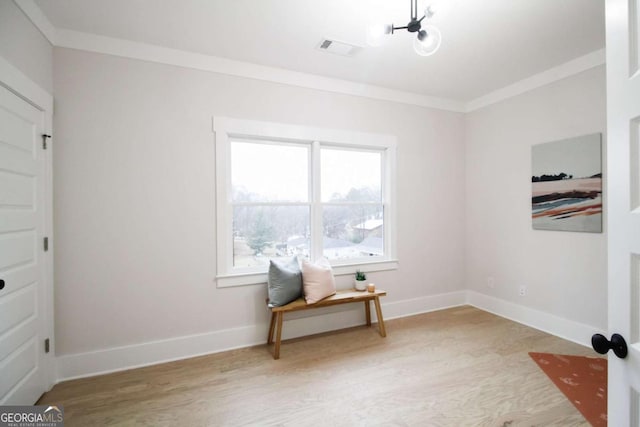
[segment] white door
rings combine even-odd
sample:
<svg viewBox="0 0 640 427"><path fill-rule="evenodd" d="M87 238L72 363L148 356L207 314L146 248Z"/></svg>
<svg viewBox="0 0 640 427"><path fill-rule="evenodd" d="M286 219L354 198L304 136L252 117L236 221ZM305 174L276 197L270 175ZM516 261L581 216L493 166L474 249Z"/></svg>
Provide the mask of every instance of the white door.
<svg viewBox="0 0 640 427"><path fill-rule="evenodd" d="M51 313L46 301L51 297L47 294L48 278L43 241L46 222L46 200L45 196L47 168L46 153L41 146L45 114L0 85L0 404L33 404L50 385L50 361L52 354L45 355L45 342L47 331L51 331Z"/></svg>
<svg viewBox="0 0 640 427"><path fill-rule="evenodd" d="M609 334L621 334L627 341L629 353L623 360L609 352L608 393L608 425L617 427L640 426L640 319L639 315L640 297L640 73L640 0L606 0L607 122L607 139L608 257L608 300Z"/></svg>

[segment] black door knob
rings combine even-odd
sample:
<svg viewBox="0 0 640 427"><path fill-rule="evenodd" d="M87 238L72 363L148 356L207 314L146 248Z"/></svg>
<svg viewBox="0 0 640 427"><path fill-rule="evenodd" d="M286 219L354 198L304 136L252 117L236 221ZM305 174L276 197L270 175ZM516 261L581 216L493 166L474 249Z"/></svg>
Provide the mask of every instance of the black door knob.
<svg viewBox="0 0 640 427"><path fill-rule="evenodd" d="M600 334L596 334L592 336L592 346L595 351L601 354L606 354L611 348L615 355L623 360L627 356L628 350L626 342L622 336L618 334L612 334L610 342L607 338Z"/></svg>
<svg viewBox="0 0 640 427"><path fill-rule="evenodd" d="M2 290L5 286L5 281L2 279L0 279L0 290Z"/></svg>

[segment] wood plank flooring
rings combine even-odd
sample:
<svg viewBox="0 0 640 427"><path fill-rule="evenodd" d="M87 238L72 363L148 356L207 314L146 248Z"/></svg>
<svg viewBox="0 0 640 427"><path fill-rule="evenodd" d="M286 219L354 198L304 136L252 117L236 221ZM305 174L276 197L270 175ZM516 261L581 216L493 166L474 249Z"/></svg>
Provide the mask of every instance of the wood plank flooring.
<svg viewBox="0 0 640 427"><path fill-rule="evenodd" d="M90 378L59 383L38 403L64 405L65 426L147 425L152 426L443 426L588 426L587 422L528 356L529 351L595 356L592 350L474 308L465 306L385 322L388 336L382 339L375 328L360 327L282 342L282 359L273 361L270 348L264 345Z"/></svg>

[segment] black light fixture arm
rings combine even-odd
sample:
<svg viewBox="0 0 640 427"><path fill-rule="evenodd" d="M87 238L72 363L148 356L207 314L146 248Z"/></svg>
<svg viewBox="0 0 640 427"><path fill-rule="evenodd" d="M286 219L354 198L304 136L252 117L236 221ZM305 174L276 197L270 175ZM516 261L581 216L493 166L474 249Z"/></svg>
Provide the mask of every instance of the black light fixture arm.
<svg viewBox="0 0 640 427"><path fill-rule="evenodd" d="M410 32L417 32L421 30L421 22L425 19L426 15L424 15L418 19L417 14L417 0L411 0L411 21L407 25L403 26L399 26L391 25L391 33L393 34L395 30L401 30L405 29Z"/></svg>
<svg viewBox="0 0 640 427"><path fill-rule="evenodd" d="M418 0L410 0L411 13L409 22L405 25L397 26L393 24L389 25L383 25L379 23L375 23L369 27L367 35L367 42L374 47L380 44L380 38L385 34L393 34L399 30L406 30L410 33L416 34L412 44L417 55L426 56L433 55L440 47L442 41L442 37L438 28L432 24L431 19L435 14L434 6L437 10L437 3L432 4L433 0L427 0L429 3L421 16L418 12ZM425 21L425 25L423 27L423 21ZM451 2L456 0L447 0Z"/></svg>

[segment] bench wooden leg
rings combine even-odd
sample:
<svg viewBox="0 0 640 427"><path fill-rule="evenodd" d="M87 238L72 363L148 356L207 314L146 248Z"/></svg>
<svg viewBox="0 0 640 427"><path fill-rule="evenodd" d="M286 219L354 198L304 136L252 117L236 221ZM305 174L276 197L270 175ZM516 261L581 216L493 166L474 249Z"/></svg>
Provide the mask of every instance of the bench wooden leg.
<svg viewBox="0 0 640 427"><path fill-rule="evenodd" d="M380 335L383 337L386 337L386 332L380 304L379 297L376 296L374 300L378 322Z"/></svg>
<svg viewBox="0 0 640 427"><path fill-rule="evenodd" d="M371 326L371 317L370 306L370 302L369 300L365 300L364 302L366 318L366 324L367 326Z"/></svg>
<svg viewBox="0 0 640 427"><path fill-rule="evenodd" d="M275 327L276 313L272 312L269 329L269 332L267 344L269 344L269 345L273 343L273 336Z"/></svg>
<svg viewBox="0 0 640 427"><path fill-rule="evenodd" d="M274 352L274 359L279 359L280 355L281 334L282 330L283 318L284 313L282 312L278 312L277 315L277 319L276 338Z"/></svg>

